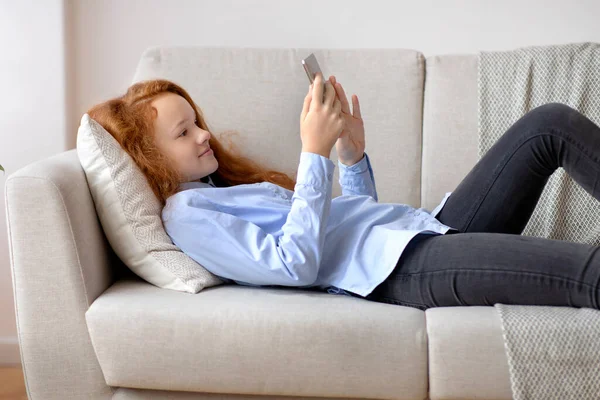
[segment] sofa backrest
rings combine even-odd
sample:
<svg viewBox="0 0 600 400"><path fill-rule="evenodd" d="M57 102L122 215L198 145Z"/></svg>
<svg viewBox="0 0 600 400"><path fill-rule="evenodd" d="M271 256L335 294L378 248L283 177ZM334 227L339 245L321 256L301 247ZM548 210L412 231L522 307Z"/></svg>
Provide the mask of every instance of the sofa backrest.
<svg viewBox="0 0 600 400"><path fill-rule="evenodd" d="M447 55L426 57L426 72L423 120L423 152L421 192L421 206L431 210L440 202L446 192L453 191L478 160L478 95L477 91L478 65L478 54L468 54L464 55Z"/></svg>
<svg viewBox="0 0 600 400"><path fill-rule="evenodd" d="M212 133L235 130L241 134L234 139L244 154L295 177L301 149L300 118L304 98L308 91L309 82L300 61L311 53L316 55L326 79L334 74L344 88L350 103L352 94L357 94L366 128L366 150L372 162L380 202L404 203L419 207L421 200L421 138L424 73L424 57L420 52L404 49L284 49L191 47L157 47L149 49L141 56L133 82L155 78L170 79L186 89L203 112ZM339 171L336 167L334 175L333 197L342 194L338 183ZM337 167L337 156L334 148L330 157Z"/></svg>
<svg viewBox="0 0 600 400"><path fill-rule="evenodd" d="M424 56L421 52L408 49L386 49L236 48L189 46L163 46L146 49L139 62L133 82L154 78L170 79L184 87L202 109L212 132L235 131L240 133L234 139L245 155L264 162L274 168L295 175L301 147L299 118L309 83L301 64L303 58L314 52L326 78L333 74L341 82L350 103L352 94L358 95L366 130L366 149L372 162L380 201L402 203L431 210L441 201L445 193L454 189L478 160L477 139L477 88L478 56L474 54ZM333 197L342 193L338 183L339 171L337 167L334 174ZM330 156L337 166L335 147Z"/></svg>

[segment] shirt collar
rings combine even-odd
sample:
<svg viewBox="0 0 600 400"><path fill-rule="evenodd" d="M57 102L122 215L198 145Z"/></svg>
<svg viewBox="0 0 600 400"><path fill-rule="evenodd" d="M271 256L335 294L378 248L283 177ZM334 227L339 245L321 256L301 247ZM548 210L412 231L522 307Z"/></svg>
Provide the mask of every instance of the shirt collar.
<svg viewBox="0 0 600 400"><path fill-rule="evenodd" d="M201 181L197 181L185 182L180 184L180 189L183 190L193 189L197 188L201 188L216 187L210 175L208 177L208 183L203 182Z"/></svg>

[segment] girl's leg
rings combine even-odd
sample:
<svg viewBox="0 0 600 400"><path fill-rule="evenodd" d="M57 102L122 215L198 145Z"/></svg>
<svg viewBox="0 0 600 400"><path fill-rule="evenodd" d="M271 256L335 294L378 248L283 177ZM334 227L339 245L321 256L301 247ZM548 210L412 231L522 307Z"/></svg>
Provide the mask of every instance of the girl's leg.
<svg viewBox="0 0 600 400"><path fill-rule="evenodd" d="M453 192L437 217L439 221L461 232L488 232L521 234L535 208L548 179L557 168L561 167L580 185L595 198L600 200L600 128L577 110L560 103L549 103L531 110L508 129L479 161Z"/></svg>
<svg viewBox="0 0 600 400"><path fill-rule="evenodd" d="M500 233L460 233L451 235L442 235L425 237L410 243L392 274L370 294L365 298L374 301L409 306L424 310L431 307L456 306L492 306L496 303L510 304L584 307L600 309L600 247L572 242Z"/></svg>
<svg viewBox="0 0 600 400"><path fill-rule="evenodd" d="M560 103L550 103L533 110L515 123L495 144L476 165L455 190L437 217L441 222L462 232L455 235L419 236L408 245L391 275L365 298L370 300L416 307L424 310L428 307L490 305L494 303L586 307L600 309L600 247L571 242L523 236L519 235L526 225L551 174L560 166L591 195L600 200L600 128L576 110Z"/></svg>

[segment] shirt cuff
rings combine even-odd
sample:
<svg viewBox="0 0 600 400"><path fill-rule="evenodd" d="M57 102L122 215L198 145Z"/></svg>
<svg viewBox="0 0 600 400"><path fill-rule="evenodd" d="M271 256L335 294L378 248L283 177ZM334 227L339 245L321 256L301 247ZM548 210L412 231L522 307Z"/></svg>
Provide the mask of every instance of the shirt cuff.
<svg viewBox="0 0 600 400"><path fill-rule="evenodd" d="M301 152L296 181L297 184L307 185L321 187L326 187L332 183L333 176L335 165L330 159L318 154L309 152Z"/></svg>
<svg viewBox="0 0 600 400"><path fill-rule="evenodd" d="M347 173L349 172L355 174L360 174L366 172L368 168L367 160L367 156L366 152L365 152L362 159L356 163L350 166L347 166L342 163L338 159L338 165L340 169L344 169Z"/></svg>

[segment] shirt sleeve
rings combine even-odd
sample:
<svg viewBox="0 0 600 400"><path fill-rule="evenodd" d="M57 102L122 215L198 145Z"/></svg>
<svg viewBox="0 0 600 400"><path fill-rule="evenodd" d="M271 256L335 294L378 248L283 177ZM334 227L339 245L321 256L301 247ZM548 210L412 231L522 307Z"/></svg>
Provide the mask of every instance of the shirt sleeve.
<svg viewBox="0 0 600 400"><path fill-rule="evenodd" d="M374 176L370 160L366 152L365 153L363 158L357 163L351 166L347 166L343 164L338 160L339 171L339 182L342 189L342 195L369 195L374 198L377 203L378 198Z"/></svg>
<svg viewBox="0 0 600 400"><path fill-rule="evenodd" d="M282 234L278 237L267 233L256 224L230 214L218 211L218 207L194 208L189 206L177 215L165 219L165 229L175 245L208 270L218 276L255 285L309 286L316 281L321 262L328 218L330 213L334 164L330 159L314 153L302 152L290 211L282 228Z"/></svg>

